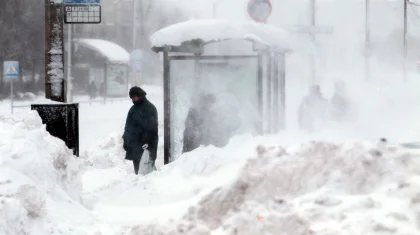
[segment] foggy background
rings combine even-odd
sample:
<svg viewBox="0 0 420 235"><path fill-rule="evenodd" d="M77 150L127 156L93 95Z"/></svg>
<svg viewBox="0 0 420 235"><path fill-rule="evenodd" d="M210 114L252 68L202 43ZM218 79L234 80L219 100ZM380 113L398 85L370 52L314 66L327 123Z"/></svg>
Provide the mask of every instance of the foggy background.
<svg viewBox="0 0 420 235"><path fill-rule="evenodd" d="M333 30L332 34L321 34L316 36L316 45L311 44L310 35L293 33L296 25L310 25L310 0L274 0L273 5L273 12L267 23L289 30L294 38L295 52L288 57L287 80L299 81L307 84L311 82L310 56L312 52L317 55L316 68L316 82L321 84L336 79L350 80L364 77L365 0L346 1L342 0L316 0L316 24L322 26L331 26ZM121 46L130 53L135 48L145 51L147 63L142 82L146 84L160 84L162 80L162 67L159 55L151 52L149 38L152 33L163 27L190 19L215 17L239 20L250 20L246 10L248 0L138 0L136 10L132 0L102 0L102 23L98 25L74 25L73 38L93 38L109 40ZM44 0L2 0L0 4L0 60L18 60L21 64L21 76L15 84L16 92L29 92L42 94L44 86ZM403 21L403 1L371 0L371 16L372 80L402 79ZM412 77L418 76L417 69L420 47L420 7L408 5L408 55L407 64ZM7 80L0 79L0 98L7 98L10 91ZM137 40L133 42L133 24L137 22ZM75 52L80 58L83 54L83 50ZM132 17L135 10L138 17ZM82 75L72 74L77 77Z"/></svg>

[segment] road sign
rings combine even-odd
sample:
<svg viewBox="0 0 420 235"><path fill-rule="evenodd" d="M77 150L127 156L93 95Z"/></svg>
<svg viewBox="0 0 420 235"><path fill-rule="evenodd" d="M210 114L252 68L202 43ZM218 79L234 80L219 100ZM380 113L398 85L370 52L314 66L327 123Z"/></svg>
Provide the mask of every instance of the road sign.
<svg viewBox="0 0 420 235"><path fill-rule="evenodd" d="M19 62L17 61L4 61L3 67L4 71L3 75L4 75L5 78L11 78L10 85L10 92L11 108L11 112L13 115L14 99L14 95L13 82L13 78L17 78L19 75Z"/></svg>
<svg viewBox="0 0 420 235"><path fill-rule="evenodd" d="M101 9L100 0L64 0L65 7L64 8L65 14L64 23L69 24L97 24L101 23Z"/></svg>
<svg viewBox="0 0 420 235"><path fill-rule="evenodd" d="M17 61L5 61L4 63L3 70L4 68L4 73L3 73L5 78L17 78L19 75L19 62Z"/></svg>
<svg viewBox="0 0 420 235"><path fill-rule="evenodd" d="M73 5L67 5L64 7L65 13L65 17L64 22L67 24L97 24L101 23L101 6L99 5L84 5L80 4L76 5L72 4Z"/></svg>
<svg viewBox="0 0 420 235"><path fill-rule="evenodd" d="M131 63L132 69L133 67L133 72L138 73L142 72L143 70L143 66L142 66L143 64L141 60L133 60Z"/></svg>
<svg viewBox="0 0 420 235"><path fill-rule="evenodd" d="M250 0L248 4L247 9L248 13L253 20L257 22L261 22L265 23L271 14L272 12L272 5L270 1L271 0Z"/></svg>
<svg viewBox="0 0 420 235"><path fill-rule="evenodd" d="M141 60L143 57L143 52L140 50L134 50L130 55L130 59L133 60Z"/></svg>
<svg viewBox="0 0 420 235"><path fill-rule="evenodd" d="M132 67L133 72L138 73L142 72L143 68L143 52L140 50L134 50L130 55L130 63Z"/></svg>
<svg viewBox="0 0 420 235"><path fill-rule="evenodd" d="M64 4L90 4L88 5L93 4L100 4L100 0L64 0Z"/></svg>

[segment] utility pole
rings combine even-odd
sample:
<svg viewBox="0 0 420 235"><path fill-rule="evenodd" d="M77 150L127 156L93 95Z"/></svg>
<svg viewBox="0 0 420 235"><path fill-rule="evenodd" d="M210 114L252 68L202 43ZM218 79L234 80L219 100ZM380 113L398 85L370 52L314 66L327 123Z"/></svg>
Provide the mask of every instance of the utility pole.
<svg viewBox="0 0 420 235"><path fill-rule="evenodd" d="M213 19L216 19L217 17L218 8L220 3L221 3L226 0L216 0L214 1L213 2Z"/></svg>
<svg viewBox="0 0 420 235"><path fill-rule="evenodd" d="M370 39L370 0L366 0L365 3L366 3L365 8L365 23L366 23L365 28L366 32L365 30L365 78L366 80L370 80L370 58L371 54Z"/></svg>
<svg viewBox="0 0 420 235"><path fill-rule="evenodd" d="M316 0L310 0L310 21L311 21L309 26L301 25L296 25L296 29L294 30L296 33L300 33L309 35L310 37L311 42L312 50L310 57L311 63L311 78L312 76L310 83L312 84L316 84L320 81L317 81L316 68L316 61L317 57L316 53L317 49L316 42L316 34L332 34L334 29L330 26L328 26L316 25Z"/></svg>
<svg viewBox="0 0 420 235"><path fill-rule="evenodd" d="M217 18L216 17L216 3L213 3L213 19Z"/></svg>
<svg viewBox="0 0 420 235"><path fill-rule="evenodd" d="M67 89L63 75L65 75L63 63L65 61L64 54L64 34L63 29L64 17L63 10L64 12L63 3L56 3L52 0L45 0L45 65L45 94L47 99L59 102L67 102L66 89Z"/></svg>
<svg viewBox="0 0 420 235"><path fill-rule="evenodd" d="M133 33L132 31L133 35L132 41L133 49L132 51L136 50L137 31L137 0L133 0Z"/></svg>
<svg viewBox="0 0 420 235"><path fill-rule="evenodd" d="M72 102L72 97L73 99L72 92L72 78L71 74L72 62L72 50L73 52L72 45L72 24L68 24L67 27L67 64L66 69L67 67L66 73L67 99L68 102Z"/></svg>
<svg viewBox="0 0 420 235"><path fill-rule="evenodd" d="M212 5L213 5L213 19L216 19L217 14L218 4L220 4L221 1L224 1L222 0L217 0L219 1L214 1Z"/></svg>
<svg viewBox="0 0 420 235"><path fill-rule="evenodd" d="M312 79L312 83L315 84L317 83L316 78L316 54L315 56L316 40L315 33L311 32L311 35L312 45L314 49L313 53L311 57L311 63ZM311 0L311 25L314 29L316 25L316 0Z"/></svg>
<svg viewBox="0 0 420 235"><path fill-rule="evenodd" d="M407 26L407 12L408 0L403 0L404 2L404 30L403 43L404 47L403 58L403 68L404 80L407 80L407 71L406 73L407 68L406 64L407 56L407 31L408 33Z"/></svg>

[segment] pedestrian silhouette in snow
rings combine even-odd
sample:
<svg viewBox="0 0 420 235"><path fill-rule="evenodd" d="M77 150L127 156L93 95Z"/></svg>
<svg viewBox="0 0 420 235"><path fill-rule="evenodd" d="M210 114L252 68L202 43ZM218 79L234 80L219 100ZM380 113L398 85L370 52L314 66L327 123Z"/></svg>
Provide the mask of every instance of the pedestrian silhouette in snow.
<svg viewBox="0 0 420 235"><path fill-rule="evenodd" d="M129 97L133 100L133 105L130 109L127 116L124 132L123 139L124 142L123 147L126 152L126 156L125 159L133 161L135 174L139 174L140 164L145 151L148 151L149 159L146 163L148 166L148 173L154 169L155 169L155 161L157 157L158 137L158 115L156 107L146 98L147 93L139 87L132 87L129 92ZM145 174L144 172L140 172L140 173Z"/></svg>
<svg viewBox="0 0 420 235"><path fill-rule="evenodd" d="M314 85L309 87L309 93L303 100L299 108L299 124L302 129L309 131L313 131L322 127L325 122L327 117L327 113L328 101L323 96L319 85Z"/></svg>

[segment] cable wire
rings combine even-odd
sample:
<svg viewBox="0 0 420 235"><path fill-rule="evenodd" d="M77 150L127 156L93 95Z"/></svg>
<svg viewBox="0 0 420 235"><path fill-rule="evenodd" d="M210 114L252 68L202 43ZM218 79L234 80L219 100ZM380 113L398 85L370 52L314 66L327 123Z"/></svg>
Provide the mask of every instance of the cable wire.
<svg viewBox="0 0 420 235"><path fill-rule="evenodd" d="M399 10L404 7L404 4L396 7L392 6L389 1L385 0L384 1L388 7L389 7L395 10Z"/></svg>
<svg viewBox="0 0 420 235"><path fill-rule="evenodd" d="M412 4L410 4L410 6L412 10L412 11L417 18L420 19L420 15L417 13Z"/></svg>

